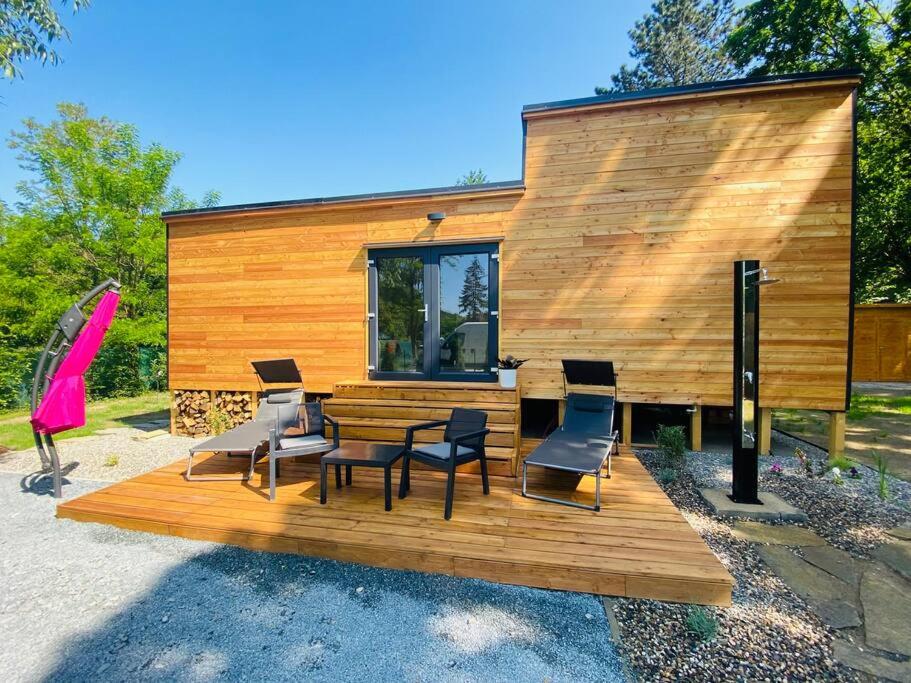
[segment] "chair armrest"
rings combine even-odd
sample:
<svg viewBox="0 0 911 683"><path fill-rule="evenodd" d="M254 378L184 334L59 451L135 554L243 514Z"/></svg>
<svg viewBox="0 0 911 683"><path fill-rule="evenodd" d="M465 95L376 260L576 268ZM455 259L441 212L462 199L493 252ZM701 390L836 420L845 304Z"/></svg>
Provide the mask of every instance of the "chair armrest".
<svg viewBox="0 0 911 683"><path fill-rule="evenodd" d="M406 450L412 450L414 434L417 431L429 429L447 425L449 420L440 420L436 421L421 423L407 427L406 428L406 437L405 446Z"/></svg>
<svg viewBox="0 0 911 683"><path fill-rule="evenodd" d="M278 451L279 450L278 437L278 425L277 420L269 431L269 451L270 455Z"/></svg>
<svg viewBox="0 0 911 683"><path fill-rule="evenodd" d="M491 432L489 428L485 428L485 429L459 435L450 441L455 445L460 445L465 441L480 438L480 445L484 444L484 437Z"/></svg>
<svg viewBox="0 0 911 683"><path fill-rule="evenodd" d="M329 415L323 414L323 418L325 422L331 424L333 428L333 444L336 449L340 447L340 427L338 421ZM323 432L323 436L325 439L325 426Z"/></svg>

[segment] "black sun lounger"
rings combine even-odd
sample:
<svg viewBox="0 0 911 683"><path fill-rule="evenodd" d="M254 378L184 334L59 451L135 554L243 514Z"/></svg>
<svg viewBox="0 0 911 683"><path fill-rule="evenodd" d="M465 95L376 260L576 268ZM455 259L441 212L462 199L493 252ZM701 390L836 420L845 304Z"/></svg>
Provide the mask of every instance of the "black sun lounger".
<svg viewBox="0 0 911 683"><path fill-rule="evenodd" d="M286 429L297 424L299 407L304 395L304 388L267 390L260 400L254 419L190 448L185 478L189 481L249 480L252 476L256 461L268 453L269 431L277 428L280 434ZM193 455L204 452L212 452L246 456L250 457L249 471L239 476L201 476L192 474ZM293 358L252 362L254 369L261 384L302 384L302 379Z"/></svg>
<svg viewBox="0 0 911 683"><path fill-rule="evenodd" d="M570 392L566 399L566 410L562 426L552 434L526 458L523 464L522 495L531 498L586 509L600 511L600 480L604 464L608 465L607 477L611 477L611 457L618 440L618 432L613 430L614 397ZM596 478L594 507L573 501L527 493L527 474L529 466L571 472L581 475L590 475Z"/></svg>

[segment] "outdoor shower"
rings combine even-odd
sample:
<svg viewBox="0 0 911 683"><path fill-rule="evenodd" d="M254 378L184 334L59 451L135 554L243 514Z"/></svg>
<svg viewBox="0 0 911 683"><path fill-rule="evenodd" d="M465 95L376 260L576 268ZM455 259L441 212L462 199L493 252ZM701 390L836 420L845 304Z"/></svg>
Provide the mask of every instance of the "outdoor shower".
<svg viewBox="0 0 911 683"><path fill-rule="evenodd" d="M735 503L762 504L758 497L759 409L759 365L760 299L759 286L774 283L779 280L769 278L767 268L761 268L758 260L734 261L734 324L733 405L732 441L733 451L732 492L730 497Z"/></svg>

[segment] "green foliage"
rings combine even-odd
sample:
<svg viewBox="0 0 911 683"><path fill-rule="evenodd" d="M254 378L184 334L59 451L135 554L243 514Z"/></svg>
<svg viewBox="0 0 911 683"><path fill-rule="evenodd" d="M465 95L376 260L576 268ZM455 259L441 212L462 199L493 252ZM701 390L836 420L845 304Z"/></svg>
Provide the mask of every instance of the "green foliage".
<svg viewBox="0 0 911 683"><path fill-rule="evenodd" d="M19 67L22 62L33 59L43 64L48 63L55 65L59 63L60 57L51 47L52 42L69 38L68 30L63 26L51 0L2 0L0 4L0 67L5 78L12 79L23 76ZM73 0L72 4L74 11L89 4L87 0Z"/></svg>
<svg viewBox="0 0 911 683"><path fill-rule="evenodd" d="M86 375L87 392L90 399L97 399L107 397L116 397L135 396L141 394L145 389L140 372L139 349L136 345L117 343L106 343L101 348Z"/></svg>
<svg viewBox="0 0 911 683"><path fill-rule="evenodd" d="M872 452L873 458L878 477L877 484L877 492L880 499L884 501L888 500L890 496L888 461L883 455L877 452Z"/></svg>
<svg viewBox="0 0 911 683"><path fill-rule="evenodd" d="M907 415L911 415L911 397L907 396L889 397L858 394L852 394L850 408L847 414L848 419L852 421L860 421L875 415L895 413Z"/></svg>
<svg viewBox="0 0 911 683"><path fill-rule="evenodd" d="M35 362L40 351L33 348L16 348L5 344L2 335L0 335L0 410L15 408L27 405Z"/></svg>
<svg viewBox="0 0 911 683"><path fill-rule="evenodd" d="M685 463L686 447L686 436L684 428L680 426L673 426L659 425L655 435L657 448L663 467L678 471L682 470Z"/></svg>
<svg viewBox="0 0 911 683"><path fill-rule="evenodd" d="M688 610L686 620L686 629L688 633L694 636L699 640L705 642L713 640L716 636L719 628L718 622L715 616L704 607L692 606Z"/></svg>
<svg viewBox="0 0 911 683"><path fill-rule="evenodd" d="M120 307L89 380L90 396L135 394L143 389L138 358L128 358L142 347L165 347L166 297L165 228L159 213L191 204L183 193L170 187L168 182L179 155L156 144L142 145L135 127L103 118L91 118L83 105L63 103L57 106L58 119L46 124L27 118L21 131L11 133L10 146L17 151L21 167L32 176L18 185L19 200L14 211L0 211L0 319L4 322L3 339L13 348L42 347L60 315L87 290L111 276L123 284ZM217 195L209 193L206 202L218 201Z"/></svg>
<svg viewBox="0 0 911 683"><path fill-rule="evenodd" d="M483 184L488 181L487 175L480 167L479 169L471 170L456 180L456 185L461 186L466 186Z"/></svg>
<svg viewBox="0 0 911 683"><path fill-rule="evenodd" d="M826 471L829 471L836 467L843 472L849 471L852 467L856 467L856 463L843 456L829 457L825 466Z"/></svg>
<svg viewBox="0 0 911 683"><path fill-rule="evenodd" d="M205 419L210 435L218 435L223 433L232 428L233 423L229 414L220 408L213 405L207 413Z"/></svg>
<svg viewBox="0 0 911 683"><path fill-rule="evenodd" d="M733 77L738 72L725 50L725 42L733 26L734 8L733 0L658 0L651 6L651 11L635 24L628 34L632 44L629 55L637 61L632 68L622 64L619 72L611 76L612 87L596 87L596 95L717 80Z"/></svg>
<svg viewBox="0 0 911 683"><path fill-rule="evenodd" d="M116 454L112 454L107 457L103 464L106 467L116 467L119 463L119 458Z"/></svg>
<svg viewBox="0 0 911 683"><path fill-rule="evenodd" d="M873 0L757 0L743 8L738 27L731 35L726 45L737 66L757 75L823 70L849 67L861 69L865 75L859 92L857 133L858 151L856 254L856 295L860 301L911 301L911 123L911 1L901 0L893 6Z"/></svg>
<svg viewBox="0 0 911 683"><path fill-rule="evenodd" d="M678 478L678 472L675 468L662 467L658 473L658 481L663 484L669 484L675 482Z"/></svg>

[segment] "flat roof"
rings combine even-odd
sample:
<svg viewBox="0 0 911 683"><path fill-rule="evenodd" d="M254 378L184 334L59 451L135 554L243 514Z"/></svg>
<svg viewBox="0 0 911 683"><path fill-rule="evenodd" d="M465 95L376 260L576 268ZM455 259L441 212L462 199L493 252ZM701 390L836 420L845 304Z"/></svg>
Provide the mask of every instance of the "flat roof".
<svg viewBox="0 0 911 683"><path fill-rule="evenodd" d="M835 80L853 77L860 78L863 73L855 68L835 70L778 75L758 76L650 89L613 93L588 97L525 105L522 110L523 113L546 111L596 105L604 103L613 103L662 97L721 91L759 85L774 85L818 81Z"/></svg>
<svg viewBox="0 0 911 683"><path fill-rule="evenodd" d="M521 114L551 111L656 98L722 91L760 85L776 86L809 82L821 82L862 77L862 72L856 69L836 70L779 75L761 76L667 87L524 105ZM525 189L524 179L471 185L458 185L397 191L241 204L170 211L161 213L163 219L201 215L216 215L270 209L322 206L383 200L421 198L489 192L520 191Z"/></svg>
<svg viewBox="0 0 911 683"><path fill-rule="evenodd" d="M470 185L459 185L398 191L312 198L208 207L162 212L162 218L169 218L195 215L229 213L272 208L289 208L363 202L387 199L405 199L516 190L525 190L524 180L513 180Z"/></svg>

